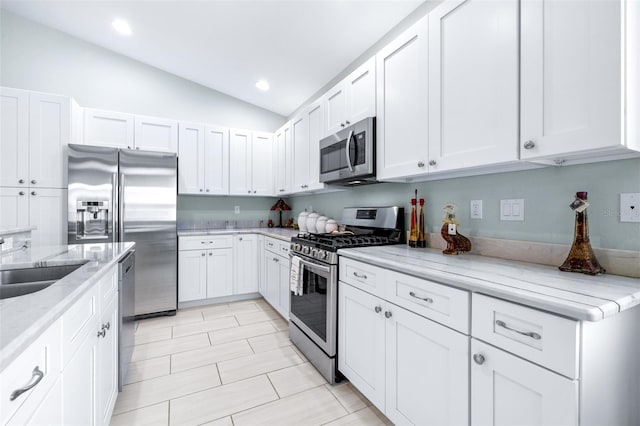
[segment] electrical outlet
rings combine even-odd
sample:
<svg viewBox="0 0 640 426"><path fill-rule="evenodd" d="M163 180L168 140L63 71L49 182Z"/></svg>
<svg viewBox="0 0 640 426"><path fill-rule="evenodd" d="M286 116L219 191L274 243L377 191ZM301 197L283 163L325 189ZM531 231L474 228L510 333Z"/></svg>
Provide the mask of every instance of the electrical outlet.
<svg viewBox="0 0 640 426"><path fill-rule="evenodd" d="M640 222L640 193L620 193L620 222Z"/></svg>
<svg viewBox="0 0 640 426"><path fill-rule="evenodd" d="M234 213L236 214L240 214L240 206L235 206L234 209Z"/></svg>
<svg viewBox="0 0 640 426"><path fill-rule="evenodd" d="M482 200L471 200L470 203L470 218L473 219L483 219Z"/></svg>
<svg viewBox="0 0 640 426"><path fill-rule="evenodd" d="M500 221L524 221L524 199L511 199L507 200L500 200Z"/></svg>

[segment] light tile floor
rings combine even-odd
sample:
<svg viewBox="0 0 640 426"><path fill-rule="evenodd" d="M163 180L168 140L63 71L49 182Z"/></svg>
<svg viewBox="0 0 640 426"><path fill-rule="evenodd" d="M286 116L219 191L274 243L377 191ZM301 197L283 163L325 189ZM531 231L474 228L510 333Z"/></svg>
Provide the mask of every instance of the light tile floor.
<svg viewBox="0 0 640 426"><path fill-rule="evenodd" d="M267 425L271 426L292 425L300 426L327 425L390 425L389 420L347 382L331 386L324 379L288 339L288 324L262 298L244 301L180 310L175 317L163 317L139 321L136 333L136 345L130 370L129 381L118 396L111 424L115 426L126 425L171 425L250 426Z"/></svg>

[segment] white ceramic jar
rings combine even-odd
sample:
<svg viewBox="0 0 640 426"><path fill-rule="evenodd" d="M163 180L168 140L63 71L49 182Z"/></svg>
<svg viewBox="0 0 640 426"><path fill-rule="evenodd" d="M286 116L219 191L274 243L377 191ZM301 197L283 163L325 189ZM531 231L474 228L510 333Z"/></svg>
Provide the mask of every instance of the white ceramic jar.
<svg viewBox="0 0 640 426"><path fill-rule="evenodd" d="M323 216L319 216L316 222L316 231L319 233L325 233L325 229L328 218L329 217Z"/></svg>
<svg viewBox="0 0 640 426"><path fill-rule="evenodd" d="M330 233L338 230L338 226L337 221L331 218L329 218L326 223L325 227L325 231L326 233Z"/></svg>
<svg viewBox="0 0 640 426"><path fill-rule="evenodd" d="M298 217L298 221L299 231L303 233L307 231L307 225L306 225L308 214L310 213L305 210L306 211L301 212Z"/></svg>
<svg viewBox="0 0 640 426"><path fill-rule="evenodd" d="M310 232L315 233L316 231L316 223L317 219L319 216L319 214L315 212L311 212L307 217L306 226L306 232Z"/></svg>

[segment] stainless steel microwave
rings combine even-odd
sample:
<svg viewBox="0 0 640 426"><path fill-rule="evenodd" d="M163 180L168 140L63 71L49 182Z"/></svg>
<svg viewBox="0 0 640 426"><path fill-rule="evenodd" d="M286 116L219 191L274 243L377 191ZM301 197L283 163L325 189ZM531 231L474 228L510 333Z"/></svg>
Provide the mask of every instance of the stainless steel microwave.
<svg viewBox="0 0 640 426"><path fill-rule="evenodd" d="M321 140L320 145L320 182L331 184L339 184L352 185L375 182L375 117L369 117L351 125L336 133Z"/></svg>

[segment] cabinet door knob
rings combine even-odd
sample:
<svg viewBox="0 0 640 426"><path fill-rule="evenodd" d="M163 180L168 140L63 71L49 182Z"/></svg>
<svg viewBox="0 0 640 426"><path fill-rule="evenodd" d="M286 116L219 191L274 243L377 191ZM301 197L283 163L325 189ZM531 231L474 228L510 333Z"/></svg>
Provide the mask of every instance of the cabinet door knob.
<svg viewBox="0 0 640 426"><path fill-rule="evenodd" d="M385 311L385 314L384 314L387 319L391 318L392 316L392 312L390 311Z"/></svg>
<svg viewBox="0 0 640 426"><path fill-rule="evenodd" d="M106 330L103 328L102 330L97 332L97 336L98 338L103 337L103 339L106 335Z"/></svg>
<svg viewBox="0 0 640 426"><path fill-rule="evenodd" d="M131 146L127 146L127 149L131 149Z"/></svg>
<svg viewBox="0 0 640 426"><path fill-rule="evenodd" d="M345 124L343 123L340 124L341 127L345 127Z"/></svg>
<svg viewBox="0 0 640 426"><path fill-rule="evenodd" d="M531 140L528 140L524 143L523 147L528 150L535 148L535 142Z"/></svg>
<svg viewBox="0 0 640 426"><path fill-rule="evenodd" d="M238 238L240 242L241 241L244 239L241 237Z"/></svg>
<svg viewBox="0 0 640 426"><path fill-rule="evenodd" d="M21 184L24 184L25 182L25 180L23 179L19 179L19 181L17 181Z"/></svg>
<svg viewBox="0 0 640 426"><path fill-rule="evenodd" d="M348 125L350 124L350 121L348 120L346 120L345 124Z"/></svg>
<svg viewBox="0 0 640 426"><path fill-rule="evenodd" d="M137 147L134 149L138 150L141 148Z"/></svg>
<svg viewBox="0 0 640 426"><path fill-rule="evenodd" d="M476 364L481 365L485 362L485 358L483 354L478 353L473 355L473 359Z"/></svg>
<svg viewBox="0 0 640 426"><path fill-rule="evenodd" d="M421 168L425 166L425 163L423 161L419 161L417 165Z"/></svg>
<svg viewBox="0 0 640 426"><path fill-rule="evenodd" d="M200 255L204 257L206 254L207 253L203 253Z"/></svg>
<svg viewBox="0 0 640 426"><path fill-rule="evenodd" d="M255 194L258 192L255 190L252 192Z"/></svg>
<svg viewBox="0 0 640 426"><path fill-rule="evenodd" d="M26 195L25 194L25 192L23 191L19 191L19 195L22 196Z"/></svg>
<svg viewBox="0 0 640 426"><path fill-rule="evenodd" d="M32 191L31 194L33 196L37 195L37 192L36 191Z"/></svg>
<svg viewBox="0 0 640 426"><path fill-rule="evenodd" d="M374 309L374 310L376 313L380 313L382 309L380 306L376 306Z"/></svg>
<svg viewBox="0 0 640 426"><path fill-rule="evenodd" d="M31 179L31 184L37 184L37 182L34 178L32 181Z"/></svg>
<svg viewBox="0 0 640 426"><path fill-rule="evenodd" d="M212 252L209 252L209 256L212 256Z"/></svg>
<svg viewBox="0 0 640 426"><path fill-rule="evenodd" d="M248 190L249 195L251 192L251 190Z"/></svg>
<svg viewBox="0 0 640 426"><path fill-rule="evenodd" d="M210 192L210 190L208 189L206 189L206 192Z"/></svg>
<svg viewBox="0 0 640 426"><path fill-rule="evenodd" d="M435 160L430 160L429 163L430 166L435 166L437 164Z"/></svg>

